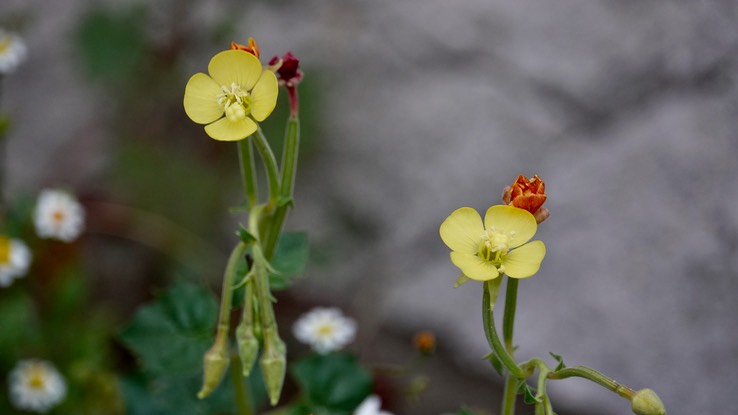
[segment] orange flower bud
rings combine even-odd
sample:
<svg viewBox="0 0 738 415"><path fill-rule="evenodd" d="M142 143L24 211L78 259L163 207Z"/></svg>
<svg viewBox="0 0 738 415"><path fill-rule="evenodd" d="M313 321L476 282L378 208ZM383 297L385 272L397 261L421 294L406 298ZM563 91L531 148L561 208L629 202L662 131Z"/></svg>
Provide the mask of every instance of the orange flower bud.
<svg viewBox="0 0 738 415"><path fill-rule="evenodd" d="M233 50L240 50L245 51L252 54L258 58L260 55L259 48L253 37L248 37L248 46L239 44L235 42L231 42L230 49Z"/></svg>
<svg viewBox="0 0 738 415"><path fill-rule="evenodd" d="M545 191L545 183L536 174L530 180L525 177L520 175L511 186L507 186L504 190L502 199L505 204L526 210L533 214L538 224L547 219L550 213L546 208L542 207L547 197Z"/></svg>
<svg viewBox="0 0 738 415"><path fill-rule="evenodd" d="M414 337L413 342L416 349L420 352L425 355L429 355L433 353L435 349L436 345L436 339L433 333L427 330L424 330L417 333Z"/></svg>

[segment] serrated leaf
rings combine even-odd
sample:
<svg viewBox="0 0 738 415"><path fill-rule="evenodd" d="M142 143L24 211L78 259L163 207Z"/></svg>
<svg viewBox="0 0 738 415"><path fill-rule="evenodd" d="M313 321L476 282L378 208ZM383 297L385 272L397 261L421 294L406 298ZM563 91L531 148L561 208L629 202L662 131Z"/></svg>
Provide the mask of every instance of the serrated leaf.
<svg viewBox="0 0 738 415"><path fill-rule="evenodd" d="M163 375L184 375L198 373L202 367L202 357L212 343L217 316L217 304L211 293L204 289L189 283L178 283L166 292L153 303L142 307L135 314L131 322L120 334L121 339L141 360L144 367L151 372Z"/></svg>
<svg viewBox="0 0 738 415"><path fill-rule="evenodd" d="M311 407L340 412L352 411L372 392L372 377L358 362L355 357L345 354L334 353L326 355L316 355L300 360L292 365L291 371L309 402Z"/></svg>
<svg viewBox="0 0 738 415"><path fill-rule="evenodd" d="M308 235L304 232L287 232L282 234L277 245L271 264L276 272L270 274L270 288L274 290L279 290L287 288L294 277L302 274L306 265L309 255Z"/></svg>

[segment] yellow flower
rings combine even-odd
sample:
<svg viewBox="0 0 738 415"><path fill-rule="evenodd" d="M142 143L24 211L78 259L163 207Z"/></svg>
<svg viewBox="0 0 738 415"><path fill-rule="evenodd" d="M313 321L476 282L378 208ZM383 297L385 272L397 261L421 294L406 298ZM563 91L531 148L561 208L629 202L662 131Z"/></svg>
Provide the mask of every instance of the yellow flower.
<svg viewBox="0 0 738 415"><path fill-rule="evenodd" d="M213 139L225 141L234 141L246 138L257 130L257 123L269 116L275 107L278 93L278 82L274 73L267 69L263 69L259 59L252 54L241 50L227 50L219 53L212 58L208 67L209 76L203 73L197 73L190 78L185 89L184 104L185 112L195 123L206 124L205 131Z"/></svg>
<svg viewBox="0 0 738 415"><path fill-rule="evenodd" d="M470 279L484 281L493 279L504 273L513 278L528 278L537 272L546 252L545 245L540 241L527 242L533 237L537 229L536 219L530 212L511 206L498 205L488 208L483 223L478 211L468 207L457 209L441 224L440 235L443 241L452 251L450 255L451 261Z"/></svg>

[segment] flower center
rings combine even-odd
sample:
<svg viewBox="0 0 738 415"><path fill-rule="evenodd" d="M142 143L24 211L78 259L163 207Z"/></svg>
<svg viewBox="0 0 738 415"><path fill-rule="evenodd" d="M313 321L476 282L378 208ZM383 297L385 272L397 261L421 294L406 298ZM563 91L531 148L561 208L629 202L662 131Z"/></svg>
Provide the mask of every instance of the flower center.
<svg viewBox="0 0 738 415"><path fill-rule="evenodd" d="M60 223L64 220L65 216L64 212L60 210L58 210L53 212L52 217L53 221L57 223Z"/></svg>
<svg viewBox="0 0 738 415"><path fill-rule="evenodd" d="M11 45L11 41L10 37L3 37L5 38L0 38L0 54L4 54L7 50L9 50Z"/></svg>
<svg viewBox="0 0 738 415"><path fill-rule="evenodd" d="M223 86L221 87L223 92L218 96L218 104L223 106L224 112L227 119L232 122L236 122L245 118L250 114L251 104L251 98L249 92L244 90L241 86L235 83L231 83L230 87Z"/></svg>
<svg viewBox="0 0 738 415"><path fill-rule="evenodd" d="M514 234L515 231L503 232L492 227L492 228L487 229L483 235L481 235L481 242L479 248L478 256L482 258L486 261L493 263L502 273L503 269L502 263L509 250L510 240Z"/></svg>
<svg viewBox="0 0 738 415"><path fill-rule="evenodd" d="M318 335L323 337L327 337L332 335L334 331L334 327L333 326L328 324L325 324L318 327Z"/></svg>
<svg viewBox="0 0 738 415"><path fill-rule="evenodd" d="M44 381L43 377L39 375L35 375L29 379L28 386L32 389L43 389L44 385Z"/></svg>

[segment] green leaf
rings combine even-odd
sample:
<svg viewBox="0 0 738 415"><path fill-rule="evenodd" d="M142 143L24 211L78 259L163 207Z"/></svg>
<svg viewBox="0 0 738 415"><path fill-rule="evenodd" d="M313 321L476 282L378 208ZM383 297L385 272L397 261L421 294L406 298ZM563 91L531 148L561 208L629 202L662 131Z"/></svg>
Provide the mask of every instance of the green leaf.
<svg viewBox="0 0 738 415"><path fill-rule="evenodd" d="M496 371L500 376L504 376L504 367L501 361L497 355L494 351L491 351L490 353L485 356L484 355L484 359L488 360L492 365Z"/></svg>
<svg viewBox="0 0 738 415"><path fill-rule="evenodd" d="M566 365L564 363L563 358L559 355L552 353L554 352L549 352L549 353L558 363L554 371L558 371L562 369L566 368Z"/></svg>
<svg viewBox="0 0 738 415"><path fill-rule="evenodd" d="M535 390L526 384L523 390L523 397L524 403L529 404L534 404L538 402L539 401L535 396Z"/></svg>
<svg viewBox="0 0 738 415"><path fill-rule="evenodd" d="M462 273L457 279L453 287L454 288L458 288L458 287L471 280L467 276Z"/></svg>
<svg viewBox="0 0 738 415"><path fill-rule="evenodd" d="M31 298L21 291L15 291L16 295L4 296L0 302L0 327L2 327L2 336L0 336L0 361L7 357L11 363L17 356L21 355L22 351L30 346L36 347L41 341L40 330L38 330L38 323L34 314L34 307Z"/></svg>
<svg viewBox="0 0 738 415"><path fill-rule="evenodd" d="M255 236L250 233L243 225L239 225L239 230L238 228L237 235L238 235L240 240L246 244L250 244L256 240Z"/></svg>
<svg viewBox="0 0 738 415"><path fill-rule="evenodd" d="M326 355L316 355L300 360L292 365L291 371L316 414L324 413L352 411L372 392L372 377L364 368L360 366L355 357L348 355L335 353Z"/></svg>
<svg viewBox="0 0 738 415"><path fill-rule="evenodd" d="M205 399L197 399L196 394L201 385L202 380L200 375L170 377L157 377L141 371L128 375L120 380L120 389L125 405L127 415L161 415L165 414L188 415L216 415L233 413L234 398L234 385L230 382L226 382ZM244 379L250 397L254 406L259 407L266 403L266 393L260 371L257 365L252 372L251 376Z"/></svg>
<svg viewBox="0 0 738 415"><path fill-rule="evenodd" d="M292 197L279 196L277 200L277 206L279 207L290 206L294 206L294 201Z"/></svg>
<svg viewBox="0 0 738 415"><path fill-rule="evenodd" d="M309 251L308 238L306 232L287 232L282 234L278 242L271 264L276 272L270 274L270 287L274 290L279 290L287 288L295 276L299 275L303 272L309 256Z"/></svg>
<svg viewBox="0 0 738 415"><path fill-rule="evenodd" d="M519 379L517 386L517 394L522 394L523 396L524 403L529 404L533 404L540 401L535 397L535 388L530 387L523 379Z"/></svg>
<svg viewBox="0 0 738 415"><path fill-rule="evenodd" d="M217 314L217 303L211 294L206 290L189 283L178 283L153 303L140 308L129 325L120 334L123 343L137 354L145 368L157 374L176 375L184 375L198 373L202 367L202 357L212 343Z"/></svg>
<svg viewBox="0 0 738 415"><path fill-rule="evenodd" d="M502 279L504 278L498 277L488 282L487 284L490 296L490 311L493 310L497 300L501 285Z"/></svg>

